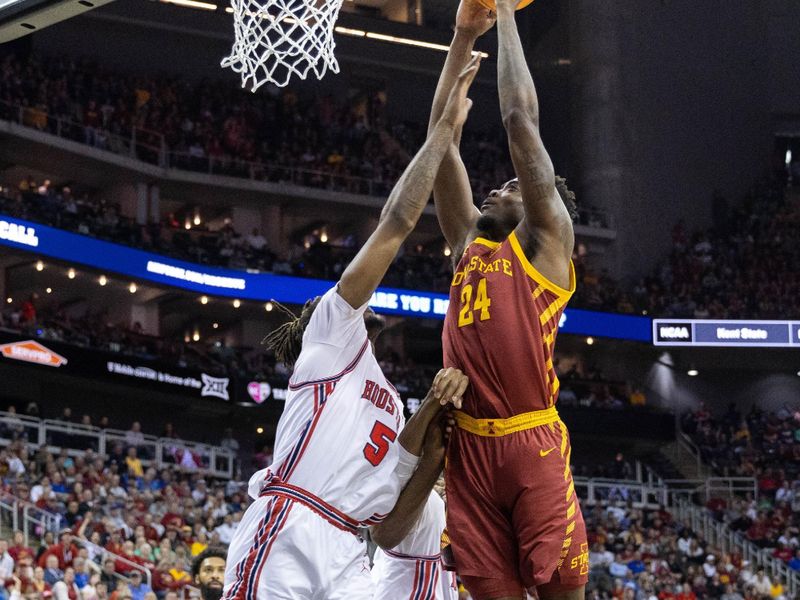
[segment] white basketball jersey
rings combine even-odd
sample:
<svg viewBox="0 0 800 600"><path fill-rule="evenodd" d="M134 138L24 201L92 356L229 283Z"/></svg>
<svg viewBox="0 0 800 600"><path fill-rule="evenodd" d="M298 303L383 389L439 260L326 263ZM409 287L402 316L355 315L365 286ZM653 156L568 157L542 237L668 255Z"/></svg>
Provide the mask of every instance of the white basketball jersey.
<svg viewBox="0 0 800 600"><path fill-rule="evenodd" d="M389 551L376 550L372 572L373 580L376 586L375 600L457 600L458 594L455 573L443 570L441 559L441 537L446 525L444 502L436 492L431 492L419 519L409 534L399 545Z"/></svg>
<svg viewBox="0 0 800 600"><path fill-rule="evenodd" d="M405 482L395 471L401 453L396 439L405 422L402 403L394 387L386 380L372 351L363 318L367 304L355 310L338 293L335 286L323 296L314 311L304 333L301 352L293 370L284 411L277 426L273 465L253 475L248 486L250 495L257 498L264 486L286 483L311 493L363 525L378 522L392 509Z"/></svg>

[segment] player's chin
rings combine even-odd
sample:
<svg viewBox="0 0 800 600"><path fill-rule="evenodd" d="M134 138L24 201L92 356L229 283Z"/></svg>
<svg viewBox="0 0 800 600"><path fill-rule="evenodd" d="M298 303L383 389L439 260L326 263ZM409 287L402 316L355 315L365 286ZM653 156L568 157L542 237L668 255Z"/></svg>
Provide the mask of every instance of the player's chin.
<svg viewBox="0 0 800 600"><path fill-rule="evenodd" d="M489 231L493 230L497 222L497 220L494 215L491 214L491 208L487 208L481 215L478 219L476 223L476 228L480 231Z"/></svg>
<svg viewBox="0 0 800 600"><path fill-rule="evenodd" d="M386 325L386 322L385 318L372 312L368 312L364 318L365 324L369 337L373 338L382 332Z"/></svg>

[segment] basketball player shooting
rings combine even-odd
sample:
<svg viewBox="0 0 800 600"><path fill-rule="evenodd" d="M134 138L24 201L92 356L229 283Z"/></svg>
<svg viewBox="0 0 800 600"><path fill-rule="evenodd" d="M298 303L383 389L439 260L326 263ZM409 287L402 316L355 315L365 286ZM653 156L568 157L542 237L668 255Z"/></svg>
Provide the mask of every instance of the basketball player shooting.
<svg viewBox="0 0 800 600"><path fill-rule="evenodd" d="M465 96L479 66L476 59L460 73L434 130L392 190L375 231L343 273L339 283L320 298L307 302L301 314L269 335L266 342L275 352L277 359L293 367L286 404L276 432L274 463L251 476L248 492L254 499L237 529L229 549L223 596L225 600L283 599L372 600L373 588L363 540L358 529L380 523L391 511L406 483L416 489L419 476L430 489L424 461L433 460L435 469L441 469L441 455L419 458L422 447L442 448L440 431L431 426L443 405L452 402L458 406L468 381L454 368L441 370L425 403L404 428L403 405L394 387L385 379L371 347L383 324L366 306L403 243L417 223L427 203L438 168L456 130L465 122L471 103ZM428 431L438 445L424 444Z"/></svg>
<svg viewBox="0 0 800 600"><path fill-rule="evenodd" d="M466 587L477 600L524 599L526 589L543 600L583 598L588 571L586 532L569 467L570 445L568 433L555 408L559 384L552 361L559 320L576 284L571 257L574 241L575 202L563 179L557 178L539 132L539 106L533 81L526 64L515 22L516 0L497 1L499 102L517 177L491 192L478 209L473 204L468 177L458 152L458 135L443 161L433 191L442 232L453 249L455 265L443 335L444 364L462 370L471 380L460 411L454 411L457 427L448 443L446 476L448 493L447 525L456 566ZM458 11L456 31L433 102L431 125L439 121L447 93L469 56L476 38L492 27L494 14L471 0L462 0Z"/></svg>

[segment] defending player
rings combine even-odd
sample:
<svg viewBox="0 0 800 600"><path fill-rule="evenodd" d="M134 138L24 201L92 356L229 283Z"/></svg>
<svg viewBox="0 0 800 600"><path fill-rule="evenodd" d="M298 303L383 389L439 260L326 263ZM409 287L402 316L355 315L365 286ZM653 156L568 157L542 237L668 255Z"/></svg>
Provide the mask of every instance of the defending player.
<svg viewBox="0 0 800 600"><path fill-rule="evenodd" d="M320 298L308 302L299 316L266 338L279 360L294 365L287 402L277 428L274 464L251 477L248 493L254 498L232 540L227 561L224 598L228 600L285 599L372 599L372 585L363 541L357 528L377 523L392 509L404 484L410 479L419 459L401 448L409 437L423 436L440 405L424 404L398 437L403 424L403 406L397 393L381 372L371 344L381 328L366 304L425 208L439 165L456 129L463 124L471 104L465 96L479 66L475 60L459 75L436 127L391 192L376 229L344 272L338 284ZM446 402L462 395L467 383L463 375L452 369L437 378L434 399Z"/></svg>
<svg viewBox="0 0 800 600"><path fill-rule="evenodd" d="M582 598L588 571L586 533L569 467L570 445L568 433L555 408L559 385L553 366L553 351L560 316L576 285L572 263L574 196L555 172L539 134L539 111L537 97L514 21L516 0L498 0L498 90L503 121L508 135L512 159L518 178L491 192L478 210L473 206L469 182L455 143L445 157L433 190L441 228L454 253L455 266L443 336L444 365L460 368L471 380L461 412L456 413L457 428L447 448L448 528L457 568L467 588L477 600L523 598L525 589L535 588L540 599ZM439 120L447 91L468 59L475 39L491 27L494 15L471 0L462 0L457 17L457 29L434 99L431 124Z"/></svg>
<svg viewBox="0 0 800 600"><path fill-rule="evenodd" d="M458 600L458 591L454 573L443 571L440 550L442 533L445 527L445 504L438 492L432 489L440 476L444 465L445 448L441 429L435 421L429 426L423 450L421 440L417 439L415 447L403 445L411 453L424 456L413 478L400 495L394 508L383 522L371 528L372 539L379 547L375 554L372 576L376 586L374 598L378 600L405 600L416 598L420 600Z"/></svg>

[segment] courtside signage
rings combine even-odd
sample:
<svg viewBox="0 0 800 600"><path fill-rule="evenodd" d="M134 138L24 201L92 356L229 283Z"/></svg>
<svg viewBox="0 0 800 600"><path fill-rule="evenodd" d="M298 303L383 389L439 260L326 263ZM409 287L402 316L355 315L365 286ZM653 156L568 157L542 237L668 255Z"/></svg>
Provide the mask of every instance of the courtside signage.
<svg viewBox="0 0 800 600"><path fill-rule="evenodd" d="M59 367L68 363L66 358L51 350L35 340L22 341L4 344L0 345L0 352L6 358L52 367Z"/></svg>
<svg viewBox="0 0 800 600"><path fill-rule="evenodd" d="M800 322L795 321L733 320L720 321L677 319L654 319L653 324L653 345L673 346L758 347L800 347Z"/></svg>
<svg viewBox="0 0 800 600"><path fill-rule="evenodd" d="M11 221L0 219L0 240L4 240L16 243L24 246L37 247L40 242L36 234L36 228L33 226L24 226Z"/></svg>
<svg viewBox="0 0 800 600"><path fill-rule="evenodd" d="M135 281L145 281L179 288L187 291L234 299L264 302L274 300L288 304L303 304L308 299L323 294L335 284L331 281L228 269L195 264L31 222L0 215L0 244L35 253L70 263L79 264L105 272L131 277ZM651 322L649 318L573 309L567 309L559 326L562 333L649 342ZM377 312L402 316L443 320L450 302L447 295L420 291L381 287L373 295L368 304ZM207 386L207 394L223 394L219 383Z"/></svg>

